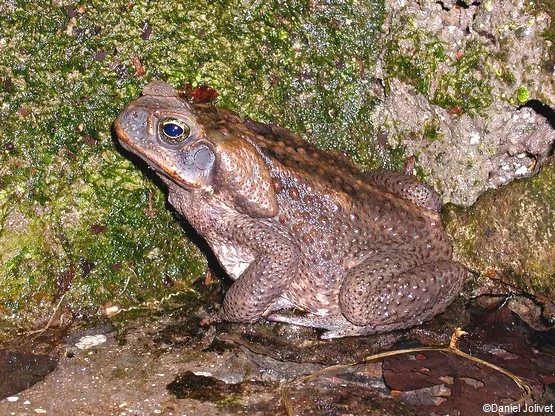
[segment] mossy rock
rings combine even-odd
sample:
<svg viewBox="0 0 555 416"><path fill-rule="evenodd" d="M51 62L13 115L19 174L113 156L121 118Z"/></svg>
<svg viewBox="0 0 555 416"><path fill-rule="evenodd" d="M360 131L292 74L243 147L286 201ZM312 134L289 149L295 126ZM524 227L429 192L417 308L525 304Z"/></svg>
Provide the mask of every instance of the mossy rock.
<svg viewBox="0 0 555 416"><path fill-rule="evenodd" d="M481 196L476 204L467 210L451 206L445 217L447 230L453 236L456 254L468 267L484 276L495 277L529 294L542 294L555 301L555 212L555 194L552 187L555 182L555 162L552 158L549 164L545 165L538 176L517 181L497 190L492 190Z"/></svg>
<svg viewBox="0 0 555 416"><path fill-rule="evenodd" d="M204 272L206 263L200 251L187 239L176 218L166 207L164 195L152 180L119 153L110 131L113 120L125 104L138 96L143 86L153 79L163 79L176 86L208 84L219 92L218 104L258 120L279 122L325 147L348 151L359 163L371 162L373 129L366 117L376 101L371 75L378 51L376 40L385 10L382 0L362 4L354 1L331 3L324 8L307 1L266 2L252 1L247 11L241 1L211 2L201 1L153 3L116 0L61 7L58 2L9 2L0 6L0 204L0 323L19 325L48 318L56 304L75 313L91 313L110 301L124 308L185 289ZM354 124L362 127L353 133Z"/></svg>

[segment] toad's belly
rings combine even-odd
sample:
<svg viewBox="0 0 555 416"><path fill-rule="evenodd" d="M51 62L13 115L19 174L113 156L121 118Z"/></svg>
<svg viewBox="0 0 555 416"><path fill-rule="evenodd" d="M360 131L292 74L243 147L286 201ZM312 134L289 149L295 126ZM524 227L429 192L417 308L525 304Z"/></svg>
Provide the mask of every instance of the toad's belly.
<svg viewBox="0 0 555 416"><path fill-rule="evenodd" d="M255 257L251 250L222 241L215 241L211 243L211 248L218 259L221 265L229 276L234 280L238 279L240 275L244 272L255 258Z"/></svg>

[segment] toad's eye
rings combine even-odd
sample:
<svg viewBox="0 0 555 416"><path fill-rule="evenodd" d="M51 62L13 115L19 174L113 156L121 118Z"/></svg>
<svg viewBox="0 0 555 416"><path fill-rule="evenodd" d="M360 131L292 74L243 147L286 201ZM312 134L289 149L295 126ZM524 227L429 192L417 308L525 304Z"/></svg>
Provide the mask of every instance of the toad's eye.
<svg viewBox="0 0 555 416"><path fill-rule="evenodd" d="M163 139L171 144L177 144L182 142L188 138L190 132L190 128L184 123L178 120L174 119L167 119L162 123L161 127Z"/></svg>

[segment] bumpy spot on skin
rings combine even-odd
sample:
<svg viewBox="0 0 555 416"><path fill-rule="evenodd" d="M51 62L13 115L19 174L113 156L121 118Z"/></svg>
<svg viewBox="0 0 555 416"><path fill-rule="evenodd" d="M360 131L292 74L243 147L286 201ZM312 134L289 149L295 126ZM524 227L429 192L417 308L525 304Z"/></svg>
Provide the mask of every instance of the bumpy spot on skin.
<svg viewBox="0 0 555 416"><path fill-rule="evenodd" d="M277 178L273 178L272 181L272 186L274 190L277 194L281 193L283 190L283 186L281 180Z"/></svg>
<svg viewBox="0 0 555 416"><path fill-rule="evenodd" d="M295 187L290 187L288 190L289 195L291 198L291 199L295 201L299 200L300 197L298 189Z"/></svg>
<svg viewBox="0 0 555 416"><path fill-rule="evenodd" d="M313 242L313 238L309 235L311 234L305 233L302 238L303 238L303 241L307 244L312 244Z"/></svg>

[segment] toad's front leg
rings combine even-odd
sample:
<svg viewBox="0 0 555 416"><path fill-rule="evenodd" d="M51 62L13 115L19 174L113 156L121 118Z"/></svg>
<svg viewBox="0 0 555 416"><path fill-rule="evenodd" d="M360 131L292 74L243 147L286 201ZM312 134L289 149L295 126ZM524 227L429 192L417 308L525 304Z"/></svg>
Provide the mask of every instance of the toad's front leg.
<svg viewBox="0 0 555 416"><path fill-rule="evenodd" d="M260 318L285 291L294 277L298 274L300 256L299 251L292 243L283 237L264 230L258 230L255 240L249 242L250 248L255 251L254 259L233 284L225 296L222 318L234 322L253 322Z"/></svg>

